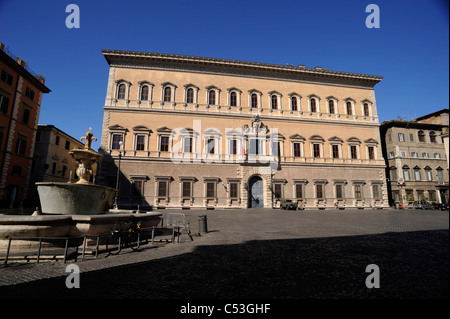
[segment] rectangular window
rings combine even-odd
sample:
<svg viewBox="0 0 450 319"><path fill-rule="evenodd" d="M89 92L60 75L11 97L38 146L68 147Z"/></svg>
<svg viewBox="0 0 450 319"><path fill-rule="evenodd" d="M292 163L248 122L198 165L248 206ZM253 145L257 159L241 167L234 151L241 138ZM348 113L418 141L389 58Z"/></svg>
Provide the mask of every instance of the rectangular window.
<svg viewBox="0 0 450 319"><path fill-rule="evenodd" d="M160 139L160 151L164 152L168 152L169 150L169 137L167 136L161 136Z"/></svg>
<svg viewBox="0 0 450 319"><path fill-rule="evenodd" d="M235 155L237 154L237 140L235 139L231 139L230 142L230 154Z"/></svg>
<svg viewBox="0 0 450 319"><path fill-rule="evenodd" d="M238 183L230 183L230 198L238 198Z"/></svg>
<svg viewBox="0 0 450 319"><path fill-rule="evenodd" d="M293 144L294 150L294 157L300 157L301 155L301 148L300 143L295 143Z"/></svg>
<svg viewBox="0 0 450 319"><path fill-rule="evenodd" d="M420 181L421 179L421 174L420 170L416 169L414 171L414 178L416 181Z"/></svg>
<svg viewBox="0 0 450 319"><path fill-rule="evenodd" d="M357 159L357 147L353 145L351 147L350 145L351 154L351 158L353 159Z"/></svg>
<svg viewBox="0 0 450 319"><path fill-rule="evenodd" d="M375 158L374 147L369 146L368 148L368 152L369 158L370 160L374 160Z"/></svg>
<svg viewBox="0 0 450 319"><path fill-rule="evenodd" d="M398 133L398 138L399 142L404 142L405 140L405 138L404 133Z"/></svg>
<svg viewBox="0 0 450 319"><path fill-rule="evenodd" d="M274 184L274 195L276 199L280 199L282 196L282 187L281 187L282 185L278 183L279 184Z"/></svg>
<svg viewBox="0 0 450 319"><path fill-rule="evenodd" d="M342 184L336 184L336 198L339 199L343 199L343 189Z"/></svg>
<svg viewBox="0 0 450 319"><path fill-rule="evenodd" d="M296 184L295 187L296 198L303 198L303 184Z"/></svg>
<svg viewBox="0 0 450 319"><path fill-rule="evenodd" d="M192 153L192 138L190 137L185 137L184 140L184 150L183 148L184 153Z"/></svg>
<svg viewBox="0 0 450 319"><path fill-rule="evenodd" d="M210 154L214 154L215 152L215 139L213 138L209 138L207 141L207 152Z"/></svg>
<svg viewBox="0 0 450 319"><path fill-rule="evenodd" d="M253 138L255 139L250 139L250 148L249 153L254 155L258 155L260 152L259 147L260 149L260 146L259 139Z"/></svg>
<svg viewBox="0 0 450 319"><path fill-rule="evenodd" d="M136 138L136 150L141 151L145 149L145 136L143 135L138 135Z"/></svg>
<svg viewBox="0 0 450 319"><path fill-rule="evenodd" d="M281 150L280 149L280 142L274 142L273 145L273 154L271 155L276 156L280 156L281 154L280 155Z"/></svg>
<svg viewBox="0 0 450 319"><path fill-rule="evenodd" d="M7 113L9 104L9 98L6 97L0 94L0 112L4 113L5 114Z"/></svg>
<svg viewBox="0 0 450 319"><path fill-rule="evenodd" d="M392 181L397 181L398 178L397 173L397 169L391 169L391 177Z"/></svg>
<svg viewBox="0 0 450 319"><path fill-rule="evenodd" d="M34 95L35 95L34 91L29 88L26 88L25 95L27 97L32 100L34 99Z"/></svg>
<svg viewBox="0 0 450 319"><path fill-rule="evenodd" d="M23 110L22 119L22 123L27 124L28 124L30 117L31 112L29 108L25 107Z"/></svg>
<svg viewBox="0 0 450 319"><path fill-rule="evenodd" d="M70 141L66 141L65 144L65 148L66 150L70 150Z"/></svg>
<svg viewBox="0 0 450 319"><path fill-rule="evenodd" d="M206 187L206 194L207 198L215 198L215 182L207 182Z"/></svg>
<svg viewBox="0 0 450 319"><path fill-rule="evenodd" d="M320 144L313 144L313 156L316 158L320 158Z"/></svg>
<svg viewBox="0 0 450 319"><path fill-rule="evenodd" d="M57 166L56 162L53 162L52 165L52 174L55 174L56 172L56 164Z"/></svg>
<svg viewBox="0 0 450 319"><path fill-rule="evenodd" d="M429 153L427 152L423 152L422 154L422 158L429 158Z"/></svg>
<svg viewBox="0 0 450 319"><path fill-rule="evenodd" d="M388 142L392 142L392 138L391 134L389 134L387 135L388 139Z"/></svg>
<svg viewBox="0 0 450 319"><path fill-rule="evenodd" d="M395 152L389 152L388 155L388 159L391 159L395 157Z"/></svg>
<svg viewBox="0 0 450 319"><path fill-rule="evenodd" d="M7 72L3 70L2 69L1 78L2 82L9 84L7 85L12 85L13 77L12 75Z"/></svg>
<svg viewBox="0 0 450 319"><path fill-rule="evenodd" d="M410 173L409 169L403 169L403 177L405 181L410 181L411 179Z"/></svg>
<svg viewBox="0 0 450 319"><path fill-rule="evenodd" d="M433 180L432 171L429 169L425 171L426 173L426 175L427 181L431 181Z"/></svg>
<svg viewBox="0 0 450 319"><path fill-rule="evenodd" d="M441 154L439 153L434 153L433 155L435 159L440 159L441 158Z"/></svg>
<svg viewBox="0 0 450 319"><path fill-rule="evenodd" d="M161 197L166 197L167 195L167 181L159 181L158 184L158 196Z"/></svg>
<svg viewBox="0 0 450 319"><path fill-rule="evenodd" d="M16 150L16 154L21 155L25 155L26 147L26 142L25 138L20 137L17 139Z"/></svg>
<svg viewBox="0 0 450 319"><path fill-rule="evenodd" d="M339 145L332 145L332 148L333 158L339 158Z"/></svg>
<svg viewBox="0 0 450 319"><path fill-rule="evenodd" d="M362 199L362 185L357 184L357 185L354 186L355 192L355 198L358 199Z"/></svg>
<svg viewBox="0 0 450 319"><path fill-rule="evenodd" d="M406 158L406 152L404 151L399 152L401 153L401 157L404 158Z"/></svg>
<svg viewBox="0 0 450 319"><path fill-rule="evenodd" d="M411 157L414 158L418 158L419 156L418 152L412 151L411 153Z"/></svg>
<svg viewBox="0 0 450 319"><path fill-rule="evenodd" d="M122 134L113 134L112 137L112 143L111 148L114 150L120 150L120 143L122 140Z"/></svg>
<svg viewBox="0 0 450 319"><path fill-rule="evenodd" d="M414 142L414 134L410 133L409 135L410 137L410 141L413 142Z"/></svg>
<svg viewBox="0 0 450 319"><path fill-rule="evenodd" d="M191 182L189 181L183 181L182 186L182 196L185 197L191 197Z"/></svg>
<svg viewBox="0 0 450 319"><path fill-rule="evenodd" d="M374 185L372 185L373 191L373 196L374 200L379 200L381 199L380 194L380 185L376 184Z"/></svg>
<svg viewBox="0 0 450 319"><path fill-rule="evenodd" d="M434 190L430 190L428 191L429 195L429 199L432 203L433 202L437 200L436 193Z"/></svg>
<svg viewBox="0 0 450 319"><path fill-rule="evenodd" d="M437 175L438 181L440 185L444 184L444 182L443 171L441 170L437 170Z"/></svg>
<svg viewBox="0 0 450 319"><path fill-rule="evenodd" d="M316 198L318 199L322 199L324 198L323 193L323 185L321 184L317 184L316 187Z"/></svg>
<svg viewBox="0 0 450 319"><path fill-rule="evenodd" d="M133 182L133 196L138 197L142 196L143 192L143 181L141 180L137 180Z"/></svg>

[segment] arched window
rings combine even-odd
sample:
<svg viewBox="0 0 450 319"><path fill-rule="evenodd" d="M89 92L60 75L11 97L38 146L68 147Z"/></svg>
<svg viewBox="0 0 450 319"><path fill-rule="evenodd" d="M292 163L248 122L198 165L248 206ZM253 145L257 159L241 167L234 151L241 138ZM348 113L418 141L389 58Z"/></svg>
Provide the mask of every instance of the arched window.
<svg viewBox="0 0 450 319"><path fill-rule="evenodd" d="M348 115L352 115L352 106L351 102L348 101L346 104L347 112Z"/></svg>
<svg viewBox="0 0 450 319"><path fill-rule="evenodd" d="M215 105L216 103L216 92L214 90L210 90L208 96L208 104L211 105Z"/></svg>
<svg viewBox="0 0 450 319"><path fill-rule="evenodd" d="M141 88L141 95L140 100L148 100L149 96L149 87L146 85Z"/></svg>
<svg viewBox="0 0 450 319"><path fill-rule="evenodd" d="M164 90L164 102L171 102L171 89L170 87L166 87Z"/></svg>
<svg viewBox="0 0 450 319"><path fill-rule="evenodd" d="M430 142L432 143L436 143L437 142L436 137L436 133L433 131L429 133L430 138Z"/></svg>
<svg viewBox="0 0 450 319"><path fill-rule="evenodd" d="M329 100L329 112L330 114L334 114L335 113L334 110L334 102L333 100Z"/></svg>
<svg viewBox="0 0 450 319"><path fill-rule="evenodd" d="M118 88L118 94L117 98L120 99L125 99L125 91L126 89L125 84L120 84Z"/></svg>
<svg viewBox="0 0 450 319"><path fill-rule="evenodd" d="M311 98L310 102L311 112L317 112L316 109L316 102L315 98Z"/></svg>
<svg viewBox="0 0 450 319"><path fill-rule="evenodd" d="M297 104L297 97L293 96L292 98L291 96L291 110L293 111L297 111L298 107Z"/></svg>
<svg viewBox="0 0 450 319"><path fill-rule="evenodd" d="M370 116L369 109L369 105L368 103L364 103L363 105L364 111L364 116Z"/></svg>
<svg viewBox="0 0 450 319"><path fill-rule="evenodd" d="M186 102L189 103L194 103L194 90L191 88L190 87L187 91Z"/></svg>
<svg viewBox="0 0 450 319"><path fill-rule="evenodd" d="M271 98L271 108L274 110L278 109L278 97L276 95L272 95Z"/></svg>
<svg viewBox="0 0 450 319"><path fill-rule="evenodd" d="M258 106L258 101L257 94L253 93L251 96L251 107L253 108L257 108Z"/></svg>
<svg viewBox="0 0 450 319"><path fill-rule="evenodd" d="M419 142L425 142L425 133L423 131L419 131L418 134L418 138Z"/></svg>
<svg viewBox="0 0 450 319"><path fill-rule="evenodd" d="M236 92L231 92L230 97L230 106L237 106L237 96Z"/></svg>

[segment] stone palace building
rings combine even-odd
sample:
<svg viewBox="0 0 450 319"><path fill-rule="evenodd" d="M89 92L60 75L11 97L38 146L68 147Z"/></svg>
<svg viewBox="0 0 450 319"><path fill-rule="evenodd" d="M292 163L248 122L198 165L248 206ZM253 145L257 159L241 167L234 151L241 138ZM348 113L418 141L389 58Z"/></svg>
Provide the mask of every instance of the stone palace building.
<svg viewBox="0 0 450 319"><path fill-rule="evenodd" d="M260 207L279 207L282 198L295 200L305 208L370 207L387 207L388 203L384 160L382 154L374 86L383 78L379 76L332 71L320 67L308 68L304 66L280 65L168 54L111 50L102 50L103 54L110 67L106 94L100 152L105 156L98 170L97 183L119 188L118 207L199 208L214 209Z"/></svg>

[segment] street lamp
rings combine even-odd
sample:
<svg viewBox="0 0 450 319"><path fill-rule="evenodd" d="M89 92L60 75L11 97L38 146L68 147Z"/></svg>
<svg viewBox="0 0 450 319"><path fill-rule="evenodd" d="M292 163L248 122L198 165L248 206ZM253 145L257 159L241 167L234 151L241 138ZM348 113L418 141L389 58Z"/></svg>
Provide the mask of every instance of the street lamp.
<svg viewBox="0 0 450 319"><path fill-rule="evenodd" d="M121 140L119 143L119 156L117 173L116 184L116 191L114 208L118 209L118 202L119 188L120 170L121 158L122 154L121 154L123 142Z"/></svg>

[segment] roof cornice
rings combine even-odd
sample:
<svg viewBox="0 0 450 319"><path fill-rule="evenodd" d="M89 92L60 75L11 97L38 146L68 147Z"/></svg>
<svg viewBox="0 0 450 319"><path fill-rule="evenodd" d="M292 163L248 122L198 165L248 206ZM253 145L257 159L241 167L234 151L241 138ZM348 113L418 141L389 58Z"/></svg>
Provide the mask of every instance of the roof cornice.
<svg viewBox="0 0 450 319"><path fill-rule="evenodd" d="M292 65L282 65L234 60L221 59L217 58L199 57L183 55L158 53L133 51L113 50L101 50L109 65L127 64L132 61L138 61L141 63L162 62L166 62L182 64L189 64L206 65L224 68L235 68L252 70L256 70L273 73L286 73L297 74L303 76L317 76L337 79L369 82L373 86L382 80L382 76L336 71L332 71L327 69L318 67L314 68L307 68L302 65L296 67Z"/></svg>

